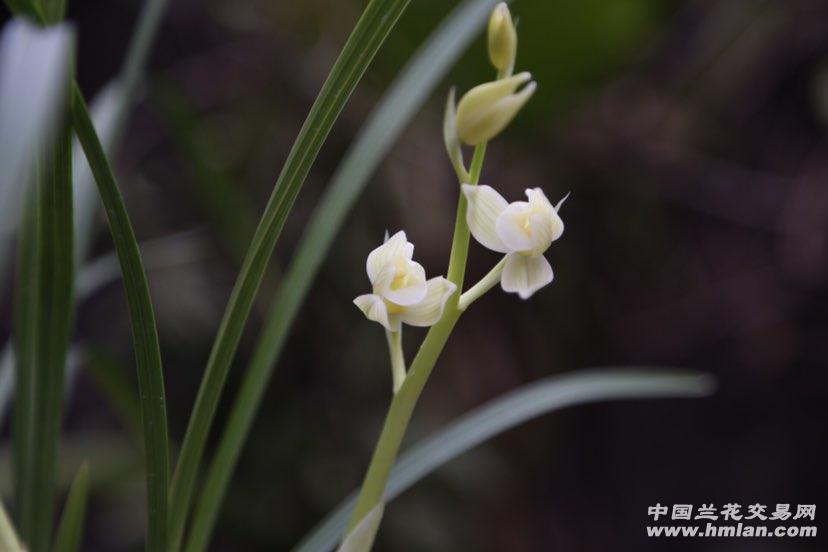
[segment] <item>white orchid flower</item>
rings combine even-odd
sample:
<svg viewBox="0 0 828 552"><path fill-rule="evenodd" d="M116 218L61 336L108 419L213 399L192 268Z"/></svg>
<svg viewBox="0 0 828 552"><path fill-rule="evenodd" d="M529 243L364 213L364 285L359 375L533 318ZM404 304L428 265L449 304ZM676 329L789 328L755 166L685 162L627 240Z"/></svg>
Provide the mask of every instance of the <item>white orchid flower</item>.
<svg viewBox="0 0 828 552"><path fill-rule="evenodd" d="M561 236L565 225L557 212L566 197L554 207L540 188L526 189L527 201L507 202L499 193L489 186L463 184L462 189L468 201L467 222L471 232L477 241L491 250L507 254L498 267L503 269L499 277L503 291L517 293L521 298L526 299L553 280L554 274L550 264L543 255L550 245Z"/></svg>
<svg viewBox="0 0 828 552"><path fill-rule="evenodd" d="M366 265L367 274L373 287L373 293L359 296L353 301L368 319L378 322L391 332L400 332L401 323L424 327L433 325L441 318L446 301L456 290L456 285L441 276L426 280L424 267L412 260L414 247L412 243L408 242L404 231L399 231L369 254Z"/></svg>

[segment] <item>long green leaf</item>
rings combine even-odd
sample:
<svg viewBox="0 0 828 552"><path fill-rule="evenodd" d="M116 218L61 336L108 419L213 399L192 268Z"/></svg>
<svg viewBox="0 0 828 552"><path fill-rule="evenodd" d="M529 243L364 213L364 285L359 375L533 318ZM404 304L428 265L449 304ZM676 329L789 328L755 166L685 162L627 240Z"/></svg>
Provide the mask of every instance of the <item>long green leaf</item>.
<svg viewBox="0 0 828 552"><path fill-rule="evenodd" d="M188 552L203 550L213 530L222 500L279 354L298 311L325 257L347 214L377 166L414 115L484 24L495 0L467 0L450 14L428 39L403 70L372 114L338 169L313 215L274 302L237 396L199 499L187 547Z"/></svg>
<svg viewBox="0 0 828 552"><path fill-rule="evenodd" d="M121 268L130 314L137 365L147 468L147 516L148 520L147 549L154 550L166 550L169 461L167 424L163 373L155 319L146 275L137 242L124 202L105 154L94 128L81 91L75 86L71 110L73 126L86 155L97 184L109 223L110 230Z"/></svg>
<svg viewBox="0 0 828 552"><path fill-rule="evenodd" d="M79 548L83 531L88 498L88 489L89 467L85 461L79 469L70 489L61 519L53 550L57 552L76 552Z"/></svg>
<svg viewBox="0 0 828 552"><path fill-rule="evenodd" d="M18 293L14 330L15 336L17 387L15 408L14 441L16 453L15 476L18 520L22 537L32 551L47 550L51 536L57 450L61 416L65 364L70 337L74 267L72 220L71 137L69 126L65 123L44 155L36 170L35 187L31 190L25 229L21 232L18 274Z"/></svg>
<svg viewBox="0 0 828 552"><path fill-rule="evenodd" d="M509 429L541 415L572 406L602 401L669 397L698 398L709 396L715 390L715 380L710 376L695 372L667 369L602 368L585 370L569 374L548 377L522 386L471 411L445 426L432 436L413 446L400 456L386 487L386 502L390 501L441 466L472 448ZM340 504L301 541L294 552L322 552L331 550L342 536L356 502L356 491Z"/></svg>
<svg viewBox="0 0 828 552"><path fill-rule="evenodd" d="M332 126L372 59L411 0L371 0L356 25L323 86L288 156L254 236L224 314L199 390L185 436L173 479L171 497L171 550L178 549L183 535L195 480L224 383L261 280L285 221L312 165Z"/></svg>

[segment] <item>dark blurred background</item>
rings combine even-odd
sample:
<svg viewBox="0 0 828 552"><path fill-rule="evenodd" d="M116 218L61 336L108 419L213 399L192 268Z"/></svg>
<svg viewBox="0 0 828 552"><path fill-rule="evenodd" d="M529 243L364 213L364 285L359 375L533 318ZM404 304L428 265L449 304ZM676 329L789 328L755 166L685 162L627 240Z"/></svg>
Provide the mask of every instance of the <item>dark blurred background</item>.
<svg viewBox="0 0 828 552"><path fill-rule="evenodd" d="M647 539L647 506L664 503L816 503L818 527L828 504L826 422L828 387L828 5L824 0L518 0L512 7L520 22L518 69L532 71L540 89L513 125L490 145L483 179L515 201L526 187L542 186L552 199L573 192L562 212L567 231L548 253L557 280L527 302L496 291L474 305L455 332L415 413L408 443L427 435L457 416L515 387L548 375L608 364L690 367L717 375L721 389L712 399L618 402L579 407L530 422L451 462L388 506L376 550L445 551L826 550L828 539ZM172 437L180 441L217 326L252 231L301 123L364 3L356 0L263 1L173 0L152 55L148 80L117 157L117 171L140 240L185 233L187 254L151 271L150 280L160 325ZM385 230L405 229L429 275L445 272L458 190L441 142L442 106L450 84L464 90L491 77L482 36L438 89L374 176L330 254L293 331L237 470L213 542L213 550L286 550L360 482L389 400L390 376L383 333L350 302L367 287L363 261ZM143 489L139 450L122 413L110 407L93 373L104 362L135 378L124 294L117 282L97 293L79 309L75 339L91 351L69 398L61 465L66 478L88 457L96 480L84 550L139 550L143 539ZM275 287L314 206L354 136L399 69L455 2L415 0L377 57L329 138L288 221L224 394L232 398ZM79 26L78 78L90 98L117 73L140 4L122 0L70 1L70 16ZM470 257L469 281L482 277L497 257L476 245ZM10 293L2 298L1 334L10 332ZM102 224L94 246L98 256L112 249ZM405 345L412 356L422 332L409 331Z"/></svg>

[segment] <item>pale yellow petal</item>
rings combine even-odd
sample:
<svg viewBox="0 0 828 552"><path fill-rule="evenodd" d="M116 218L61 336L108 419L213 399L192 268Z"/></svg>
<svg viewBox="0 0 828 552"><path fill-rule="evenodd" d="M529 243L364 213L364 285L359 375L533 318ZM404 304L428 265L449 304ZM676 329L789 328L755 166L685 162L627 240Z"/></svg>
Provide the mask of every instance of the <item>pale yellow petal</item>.
<svg viewBox="0 0 828 552"><path fill-rule="evenodd" d="M374 293L379 295L397 305L402 306L412 305L420 302L427 293L425 270L420 264L409 260L404 260L395 266L390 265L381 271L374 286ZM390 271L393 266L393 272Z"/></svg>
<svg viewBox="0 0 828 552"><path fill-rule="evenodd" d="M422 301L412 306L406 307L400 315L402 322L414 326L426 327L434 324L439 321L442 316L446 302L456 290L456 285L442 277L436 277L431 279L427 282L428 292Z"/></svg>
<svg viewBox="0 0 828 552"><path fill-rule="evenodd" d="M509 248L505 245L498 235L496 229L496 221L498 217L507 207L508 203L499 193L489 186L485 185L475 186L464 183L462 190L468 200L467 213L467 222L471 232L477 241L487 248L500 253L508 252Z"/></svg>
<svg viewBox="0 0 828 552"><path fill-rule="evenodd" d="M519 201L508 205L498 217L495 223L496 232L498 236L510 252L529 251L533 248L534 244L531 233L531 225L529 219L532 213L531 205L527 202Z"/></svg>
<svg viewBox="0 0 828 552"><path fill-rule="evenodd" d="M389 330L394 332L394 328L389 320L388 310L382 298L374 294L365 294L354 299L354 303L365 315L368 319L379 323Z"/></svg>
<svg viewBox="0 0 828 552"><path fill-rule="evenodd" d="M516 253L508 255L501 279L501 285L504 291L517 293L523 299L527 299L538 290L553 281L554 276L552 268L544 256L540 255L532 257Z"/></svg>
<svg viewBox="0 0 828 552"><path fill-rule="evenodd" d="M409 260L413 257L414 245L408 241L404 231L399 231L388 239L383 244L372 251L368 256L366 264L366 270L370 281L373 285L381 270L390 264L396 264L400 261L405 260Z"/></svg>
<svg viewBox="0 0 828 552"><path fill-rule="evenodd" d="M544 226L542 231L548 238L550 243L560 238L564 230L564 224L558 213L558 209L562 204L566 197L559 202L558 206L553 206L544 193L540 188L526 189L526 194L533 211L542 215L538 222Z"/></svg>

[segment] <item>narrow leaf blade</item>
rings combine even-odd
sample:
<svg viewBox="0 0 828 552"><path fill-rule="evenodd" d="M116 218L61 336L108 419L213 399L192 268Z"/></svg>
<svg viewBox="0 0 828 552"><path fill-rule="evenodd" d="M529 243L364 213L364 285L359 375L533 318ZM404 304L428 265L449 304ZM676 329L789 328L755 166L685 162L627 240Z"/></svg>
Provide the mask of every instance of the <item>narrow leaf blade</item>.
<svg viewBox="0 0 828 552"><path fill-rule="evenodd" d="M21 536L33 551L46 550L51 535L56 473L57 445L61 425L64 376L72 322L74 273L71 162L71 133L67 124L63 124L48 147L40 151L34 188L29 191L26 228L21 232L14 333L16 356L17 396L13 437L16 455L15 478L18 517Z"/></svg>
<svg viewBox="0 0 828 552"><path fill-rule="evenodd" d="M89 467L85 461L79 469L71 486L61 519L53 550L57 552L75 552L79 550L86 513L88 498L88 489Z"/></svg>
<svg viewBox="0 0 828 552"><path fill-rule="evenodd" d="M130 313L137 366L147 467L147 520L148 524L147 547L152 550L165 550L167 542L167 509L169 468L168 435L163 374L155 317L151 301L146 274L130 219L110 166L94 128L85 102L79 89L75 85L71 110L73 126L85 153L96 182L108 218L110 230L121 268Z"/></svg>

